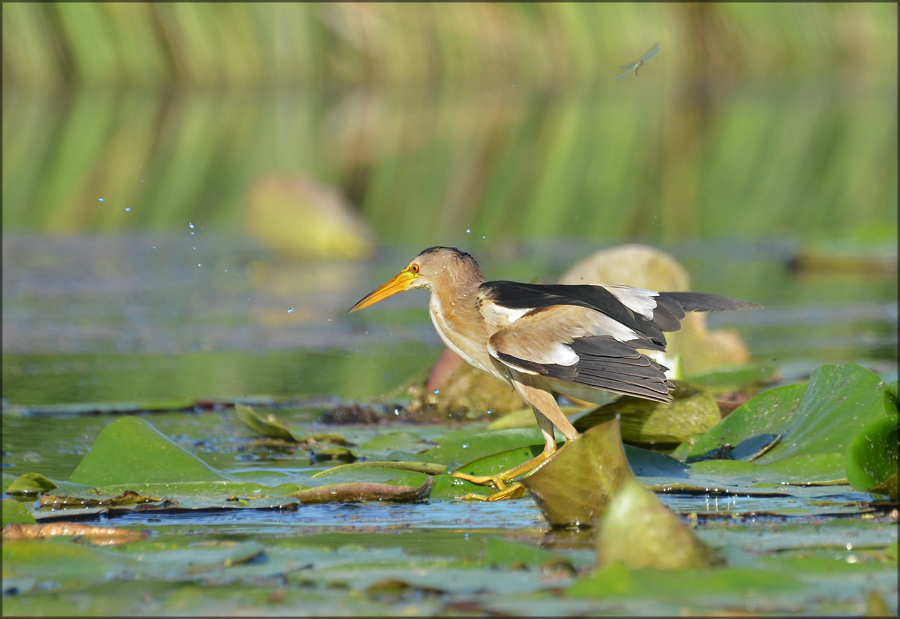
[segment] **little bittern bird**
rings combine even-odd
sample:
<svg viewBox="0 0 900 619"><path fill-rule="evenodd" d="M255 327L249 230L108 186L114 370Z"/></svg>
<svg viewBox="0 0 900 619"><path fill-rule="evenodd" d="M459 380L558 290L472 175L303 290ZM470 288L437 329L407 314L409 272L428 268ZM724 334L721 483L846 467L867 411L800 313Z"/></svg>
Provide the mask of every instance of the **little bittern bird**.
<svg viewBox="0 0 900 619"><path fill-rule="evenodd" d="M481 477L458 473L454 476L479 484L493 484L498 490L489 500L521 496L521 484L508 485L514 478L536 468L556 451L554 426L570 441L577 439L578 433L557 405L553 391L590 401L598 389L663 402L670 401L672 384L666 379L665 368L640 351L665 351L666 342L663 331L678 331L686 311L717 311L759 308L755 304L716 295L686 292L660 292L620 285L537 285L503 281L486 282L478 263L468 254L449 247L434 247L421 252L399 274L355 304L349 312L360 310L399 292L419 287L431 290L430 315L437 332L446 345L468 363L511 385L532 408L545 440L544 450L536 457L503 473Z"/></svg>

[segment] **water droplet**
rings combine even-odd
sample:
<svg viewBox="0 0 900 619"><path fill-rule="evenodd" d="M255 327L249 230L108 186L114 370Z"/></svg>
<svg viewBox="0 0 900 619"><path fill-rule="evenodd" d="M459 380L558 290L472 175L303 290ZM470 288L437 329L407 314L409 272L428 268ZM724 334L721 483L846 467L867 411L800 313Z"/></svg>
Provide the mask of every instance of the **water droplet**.
<svg viewBox="0 0 900 619"><path fill-rule="evenodd" d="M286 311L289 313L293 313L294 309L295 308L291 307Z"/></svg>
<svg viewBox="0 0 900 619"><path fill-rule="evenodd" d="M151 247L155 250L157 249L157 246L155 246Z"/></svg>
<svg viewBox="0 0 900 619"><path fill-rule="evenodd" d="M468 443L464 443L460 446L464 449L467 449L468 447Z"/></svg>
<svg viewBox="0 0 900 619"><path fill-rule="evenodd" d="M198 268L199 267L202 267L202 264L201 263L197 263Z"/></svg>
<svg viewBox="0 0 900 619"><path fill-rule="evenodd" d="M104 202L104 198L103 197L99 197L98 200L100 202Z"/></svg>
<svg viewBox="0 0 900 619"><path fill-rule="evenodd" d="M399 416L400 412L398 408L395 408L394 412L395 416Z"/></svg>
<svg viewBox="0 0 900 619"><path fill-rule="evenodd" d="M330 318L326 319L329 321L327 322L332 322L332 319Z"/></svg>
<svg viewBox="0 0 900 619"><path fill-rule="evenodd" d="M467 233L471 233L471 229L467 229L466 231Z"/></svg>
<svg viewBox="0 0 900 619"><path fill-rule="evenodd" d="M192 229L195 227L193 223L191 222L189 222L189 228Z"/></svg>
<svg viewBox="0 0 900 619"><path fill-rule="evenodd" d="M196 250L197 249L194 245L193 249Z"/></svg>
<svg viewBox="0 0 900 619"><path fill-rule="evenodd" d="M146 181L143 179L141 179L140 182L143 183Z"/></svg>
<svg viewBox="0 0 900 619"><path fill-rule="evenodd" d="M126 207L125 210L126 212L130 212L131 211L131 207Z"/></svg>
<svg viewBox="0 0 900 619"><path fill-rule="evenodd" d="M852 550L853 546L851 542L850 544L849 541L846 545L846 550Z"/></svg>
<svg viewBox="0 0 900 619"><path fill-rule="evenodd" d="M225 271L227 274L228 270L229 269L224 269L224 273Z"/></svg>

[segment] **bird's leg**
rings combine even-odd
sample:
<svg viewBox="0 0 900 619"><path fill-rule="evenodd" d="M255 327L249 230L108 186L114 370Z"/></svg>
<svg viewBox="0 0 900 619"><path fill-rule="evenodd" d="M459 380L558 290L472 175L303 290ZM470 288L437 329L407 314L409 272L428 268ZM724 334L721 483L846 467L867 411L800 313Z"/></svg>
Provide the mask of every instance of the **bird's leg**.
<svg viewBox="0 0 900 619"><path fill-rule="evenodd" d="M508 483L519 476L532 471L548 459L556 450L556 443L554 433L554 425L565 435L567 440L574 440L579 435L559 408L554 398L550 392L513 380L513 384L522 397L532 405L533 411L544 436L545 444L544 450L537 456L506 471L491 476L476 476L455 472L452 476L481 485L491 484L495 486L499 492L487 497L470 493L462 498L475 498L492 501L521 496L524 491L520 483L507 487Z"/></svg>

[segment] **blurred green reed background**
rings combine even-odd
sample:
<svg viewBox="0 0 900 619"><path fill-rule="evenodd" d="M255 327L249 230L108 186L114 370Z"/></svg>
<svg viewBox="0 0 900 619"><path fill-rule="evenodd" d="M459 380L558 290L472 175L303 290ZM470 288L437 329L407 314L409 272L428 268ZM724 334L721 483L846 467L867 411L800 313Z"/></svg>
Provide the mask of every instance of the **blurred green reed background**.
<svg viewBox="0 0 900 619"><path fill-rule="evenodd" d="M467 230L490 239L587 238L612 242L779 238L892 244L897 236L897 7L895 3L761 4L419 3L3 3L3 232L76 233L183 230L189 221L219 232L241 234L246 223L246 194L262 174L302 172L339 189L363 214L383 242L402 241L417 247L465 239ZM636 59L658 40L663 50L639 72L616 82L620 66Z"/></svg>

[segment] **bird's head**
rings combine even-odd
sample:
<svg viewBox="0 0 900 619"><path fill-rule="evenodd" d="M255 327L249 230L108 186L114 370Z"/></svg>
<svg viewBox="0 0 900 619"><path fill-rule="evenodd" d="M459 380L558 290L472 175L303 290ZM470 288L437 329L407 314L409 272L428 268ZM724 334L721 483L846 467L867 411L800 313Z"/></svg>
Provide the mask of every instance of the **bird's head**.
<svg viewBox="0 0 900 619"><path fill-rule="evenodd" d="M423 251L417 256L397 275L354 305L348 312L352 312L365 308L397 293L414 288L427 288L433 290L438 287L450 290L456 289L467 283L480 283L484 281L480 267L471 255L450 247L433 247Z"/></svg>

